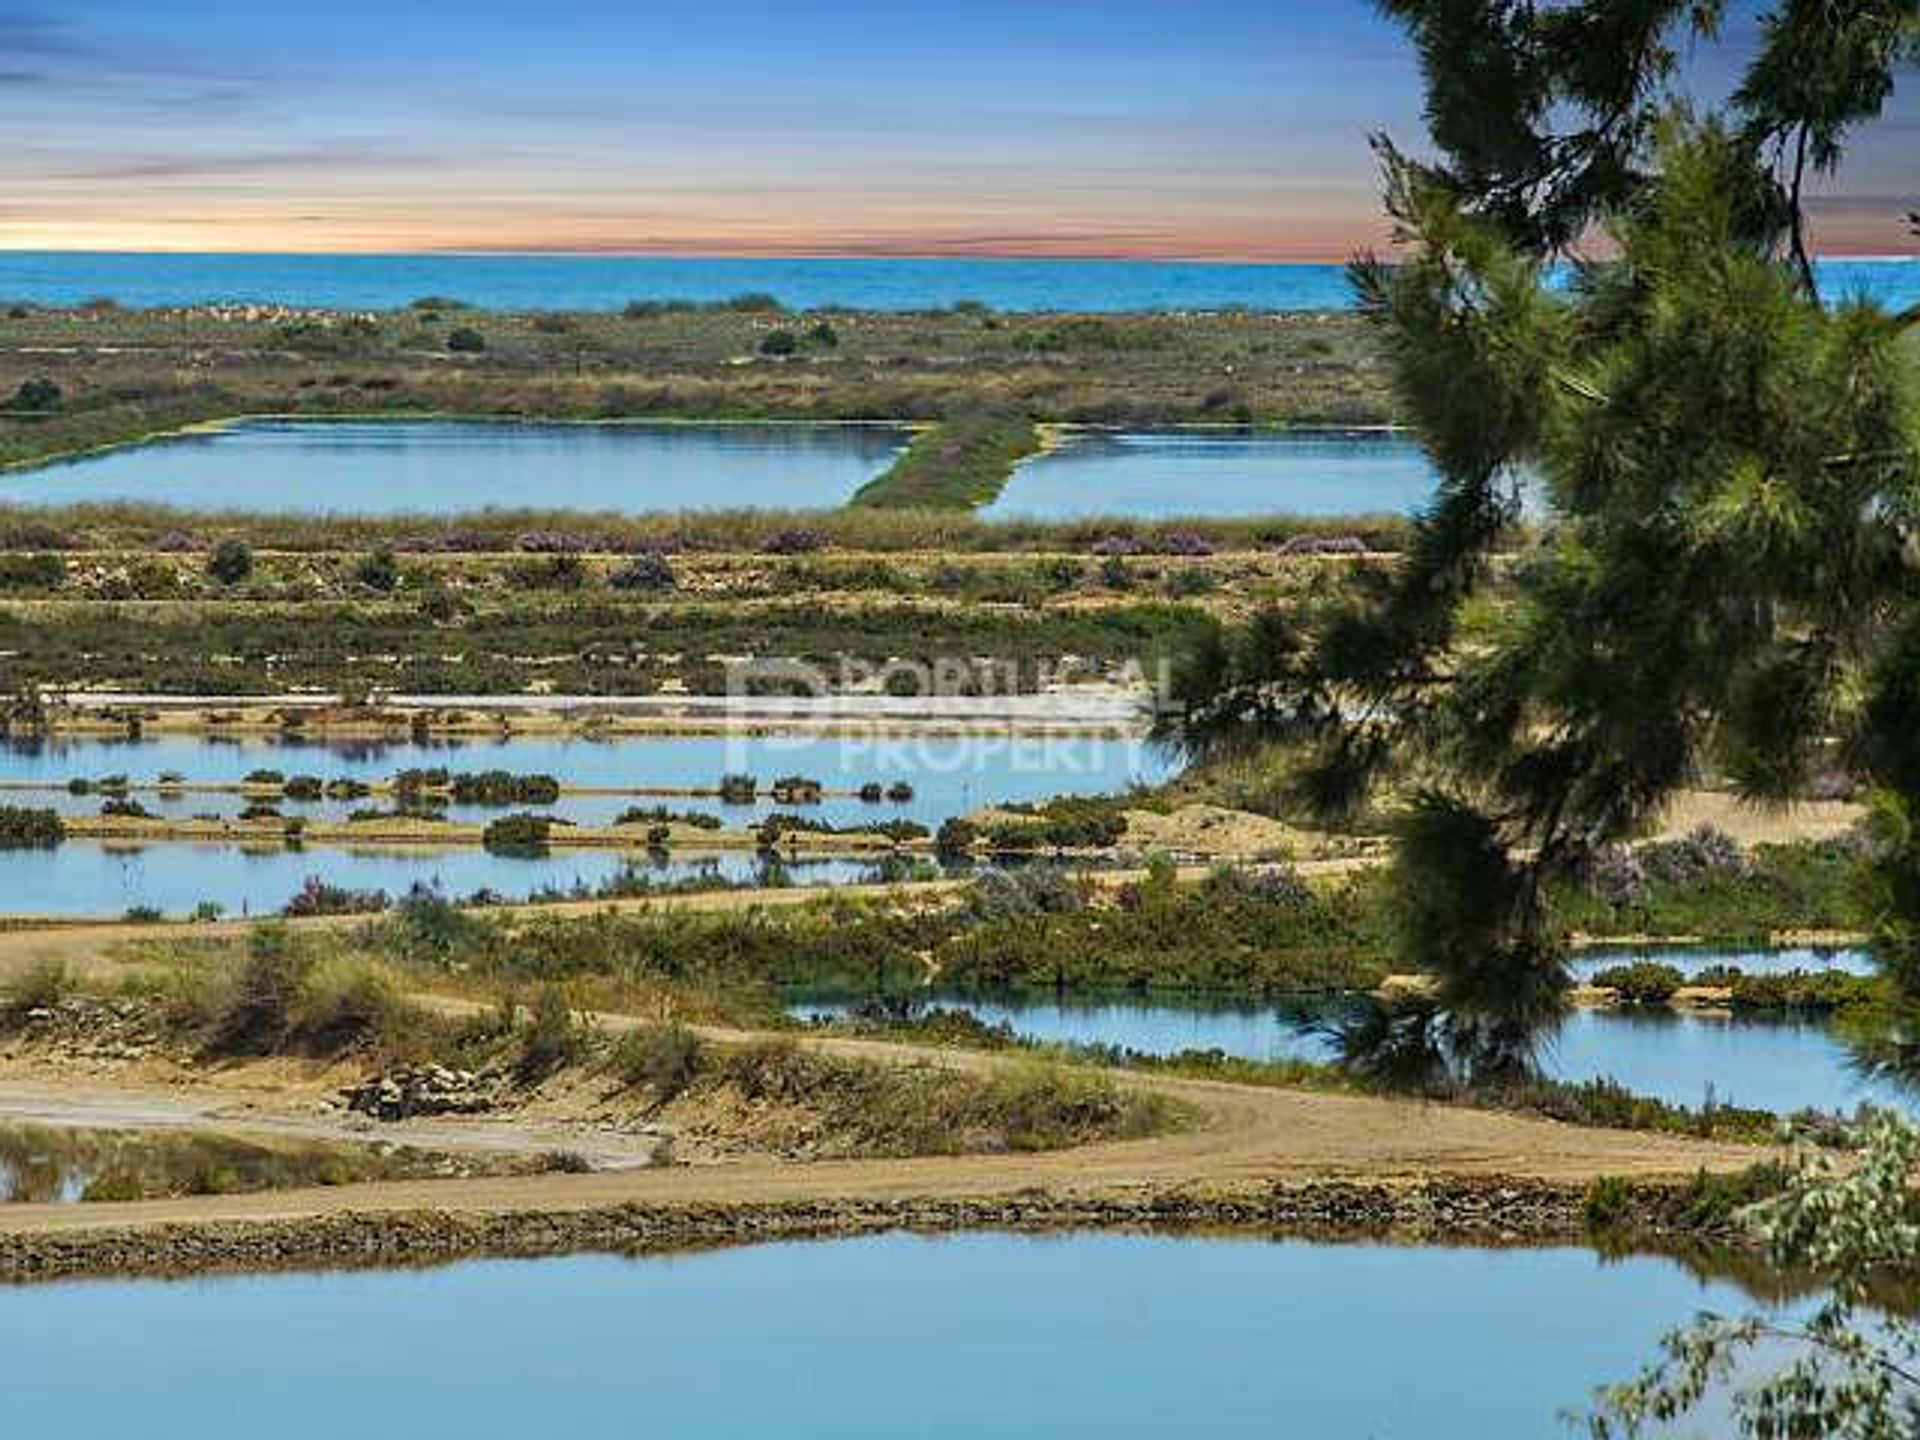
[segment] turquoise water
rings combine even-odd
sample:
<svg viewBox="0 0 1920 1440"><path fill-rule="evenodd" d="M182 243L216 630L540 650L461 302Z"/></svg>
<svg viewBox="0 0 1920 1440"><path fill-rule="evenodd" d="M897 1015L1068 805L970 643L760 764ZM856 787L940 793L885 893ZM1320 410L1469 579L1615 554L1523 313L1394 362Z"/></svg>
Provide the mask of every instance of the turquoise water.
<svg viewBox="0 0 1920 1440"><path fill-rule="evenodd" d="M0 914L114 917L133 907L153 907L174 918L191 912L204 901L218 904L230 915L277 913L310 877L351 890L382 890L395 899L418 883L457 899L486 888L507 900L523 899L544 888L593 887L632 866L664 885L713 870L730 881L748 881L757 877L760 861L752 852L734 852L710 860L679 856L658 864L644 855L592 850L560 850L535 858L496 856L476 847L250 849L231 844L169 842L142 847L69 840L56 849L0 852ZM873 868L864 861L820 859L786 867L793 884L848 884L869 878Z"/></svg>
<svg viewBox="0 0 1920 1440"><path fill-rule="evenodd" d="M916 792L910 802L873 804L847 798L828 798L804 813L836 825L905 818L930 826L989 804L1038 801L1055 795L1111 793L1168 779L1179 767L1170 753L1134 740L1087 736L771 735L647 736L604 741L531 737L439 744L356 742L319 743L165 735L139 740L0 740L0 780L62 786L72 778L124 774L132 783L153 782L169 770L208 783L232 783L259 769L375 782L412 768L548 774L583 787L711 788L727 773L753 774L764 786L787 774L818 778L834 789L906 780ZM715 798L642 799L611 796L566 797L554 810L580 823L608 823L633 804L702 811L745 825L781 808L764 799L752 806L724 806ZM236 796L194 795L169 798L149 793L138 797L150 810L172 816L233 813L243 802ZM100 796L0 792L0 803L53 807L71 814L98 814ZM346 804L282 802L283 813L325 817L386 801L367 799ZM451 818L479 819L499 812L453 807Z"/></svg>
<svg viewBox="0 0 1920 1440"><path fill-rule="evenodd" d="M179 436L0 478L0 500L44 505L132 501L194 509L381 515L527 508L626 513L747 508L834 508L889 465L910 437L893 426L776 424L568 424L448 421L263 421Z"/></svg>
<svg viewBox="0 0 1920 1440"><path fill-rule="evenodd" d="M0 298L68 305L103 296L140 308L229 300L391 310L433 293L484 307L514 309L618 309L632 299L718 300L749 292L769 292L790 306L914 310L974 300L1005 310L1338 309L1353 303L1341 264L1244 264L1113 260L728 258L636 256L308 255L0 252ZM1874 260L1819 261L1822 289L1829 295L1868 293L1895 307L1920 303L1920 265Z"/></svg>
<svg viewBox="0 0 1920 1440"><path fill-rule="evenodd" d="M962 1440L1004 1436L1160 1440L1172 1433L1221 1440L1505 1440L1567 1433L1562 1415L1585 1407L1596 1384L1634 1374L1666 1330L1705 1308L1744 1312L1752 1304L1729 1282L1703 1282L1663 1259L1602 1260L1585 1250L1485 1250L1084 1235L1038 1239L989 1234L929 1240L904 1236L769 1246L668 1259L578 1258L464 1265L435 1271L269 1276L176 1283L112 1281L0 1290L0 1352L8 1357L0 1429L40 1440L190 1440L255 1433L293 1440L360 1434L428 1440L677 1436Z"/></svg>
<svg viewBox="0 0 1920 1440"><path fill-rule="evenodd" d="M1889 1084L1865 1081L1855 1072L1846 1049L1824 1024L1810 1022L1732 1020L1723 1016L1660 1010L1582 1010L1575 1011L1541 1056L1547 1074L1573 1081L1611 1078L1636 1093L1696 1107L1707 1098L1784 1113L1808 1108L1849 1114L1863 1101L1911 1106L1911 1100ZM1335 1015L1343 1001L1305 1002L1284 1012L1272 1006L1184 1004L1123 999L1072 1001L1033 996L984 998L940 995L934 1003L968 1010L990 1024L1007 1023L1018 1034L1049 1043L1109 1045L1156 1055L1215 1049L1239 1058L1328 1060L1334 1056L1329 1041L1297 1024L1303 1014ZM803 1016L844 1014L848 1002L801 1000L792 1009ZM1747 956L1728 956L1733 963L1745 963Z"/></svg>
<svg viewBox="0 0 1920 1440"><path fill-rule="evenodd" d="M1815 973L1830 970L1853 975L1870 975L1876 970L1871 952L1859 947L1790 946L1754 951L1690 947L1603 947L1583 951L1572 963L1573 974L1584 979L1612 967L1647 961L1671 966L1688 978L1716 966L1737 967L1745 973L1755 975L1781 974L1798 971Z"/></svg>
<svg viewBox="0 0 1920 1440"><path fill-rule="evenodd" d="M1324 435L1181 432L1122 433L1083 431L1067 435L1060 446L1021 465L996 501L982 512L988 518L1070 519L1096 516L1159 518L1182 516L1233 517L1286 513L1316 516L1373 515L1410 512L1432 496L1435 475L1424 453L1409 438L1354 434Z"/></svg>

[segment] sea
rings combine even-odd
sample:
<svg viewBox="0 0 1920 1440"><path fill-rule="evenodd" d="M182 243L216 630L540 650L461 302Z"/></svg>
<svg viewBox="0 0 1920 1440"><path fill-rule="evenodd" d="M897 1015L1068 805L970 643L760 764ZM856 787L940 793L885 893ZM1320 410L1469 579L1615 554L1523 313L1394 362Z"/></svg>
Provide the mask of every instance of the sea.
<svg viewBox="0 0 1920 1440"><path fill-rule="evenodd" d="M1335 264L1261 264L1093 259L746 258L516 254L256 254L0 251L0 304L73 305L104 299L138 309L227 302L338 309L392 310L433 295L500 310L618 310L632 301L720 301L746 294L768 294L792 309L934 310L971 302L1010 312L1269 311L1338 310L1354 303L1343 266ZM1827 298L1868 297L1895 309L1920 305L1920 257L1822 260L1818 279Z"/></svg>

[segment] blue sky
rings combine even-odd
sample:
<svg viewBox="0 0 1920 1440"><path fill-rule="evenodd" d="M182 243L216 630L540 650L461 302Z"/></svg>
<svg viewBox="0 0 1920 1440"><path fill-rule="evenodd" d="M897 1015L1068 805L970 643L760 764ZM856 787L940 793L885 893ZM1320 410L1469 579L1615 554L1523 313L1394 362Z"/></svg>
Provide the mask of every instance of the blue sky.
<svg viewBox="0 0 1920 1440"><path fill-rule="evenodd" d="M1363 0L701 0L549 0L545 3L231 0L0 0L0 246L306 250L561 249L729 253L1108 254L1270 259L1333 258L1381 238L1369 130L1419 137L1418 83L1405 43ZM1822 234L1829 249L1898 249L1900 204L1920 201L1920 109L1914 84L1850 173Z"/></svg>

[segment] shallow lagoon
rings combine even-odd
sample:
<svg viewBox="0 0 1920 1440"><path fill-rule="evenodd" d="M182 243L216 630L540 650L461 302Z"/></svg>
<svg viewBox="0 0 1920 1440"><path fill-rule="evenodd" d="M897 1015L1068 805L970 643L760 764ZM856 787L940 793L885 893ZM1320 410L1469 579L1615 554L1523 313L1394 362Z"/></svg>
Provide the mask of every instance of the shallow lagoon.
<svg viewBox="0 0 1920 1440"><path fill-rule="evenodd" d="M476 846L439 848L429 846L254 848L232 844L168 842L142 846L70 840L53 850L12 850L0 856L0 914L115 917L134 907L153 908L172 918L187 914L206 901L232 915L277 913L311 878L349 890L381 890L396 899L418 883L460 899L486 889L511 902L543 889L592 888L632 870L662 886L710 876L738 884L763 879L760 857L744 850L708 858L650 859L646 854L569 848L530 858L494 855ZM849 884L871 878L875 867L864 860L808 860L783 866L788 882L799 885Z"/></svg>
<svg viewBox="0 0 1920 1440"><path fill-rule="evenodd" d="M1172 755L1137 740L1074 735L819 735L771 733L755 735L645 736L606 741L533 737L451 743L319 742L161 735L139 740L0 741L0 780L63 787L71 778L125 775L132 783L152 783L168 770L206 783L236 783L257 769L377 782L412 768L547 774L575 786L677 789L714 787L727 772L752 774L765 786L783 775L819 778L832 789L906 780L915 789L912 801L873 804L846 797L829 797L804 813L835 825L906 818L935 828L945 818L991 804L1038 801L1055 795L1111 793L1168 779L1178 768ZM714 797L567 796L553 809L580 823L608 823L633 805L702 811L747 825L779 809L764 794L754 806L724 806ZM140 803L168 816L234 812L240 797L203 794L168 797L142 792ZM0 804L50 806L70 814L98 814L101 797L38 791L0 792ZM369 799L346 804L282 802L284 813L326 818L384 801ZM502 812L454 807L452 818L481 819Z"/></svg>
<svg viewBox="0 0 1920 1440"><path fill-rule="evenodd" d="M1911 1105L1911 1100L1885 1084L1866 1081L1851 1066L1847 1050L1825 1025L1810 1021L1734 1020L1721 1015L1657 1010L1578 1010L1573 1013L1541 1057L1549 1074L1574 1082L1610 1077L1637 1093L1697 1107L1711 1094L1717 1101L1788 1113L1805 1108L1851 1113L1862 1101ZM1115 1046L1155 1055L1217 1049L1231 1056L1256 1060L1331 1059L1332 1047L1321 1034L1301 1029L1302 1018L1337 1014L1340 1000L1305 1001L1291 1008L1124 998L1067 1000L1040 995L981 997L941 995L933 1003L964 1009L1041 1042ZM793 1011L803 1016L844 1014L849 1002L808 998L794 1002ZM1727 963L1744 963L1748 956L1723 955Z"/></svg>
<svg viewBox="0 0 1920 1440"><path fill-rule="evenodd" d="M911 439L905 428L882 425L768 424L576 424L383 419L330 421L258 420L181 435L0 478L0 500L43 505L129 501L194 509L369 515L460 513L492 508L639 513L750 508L799 509L837 507L889 464Z"/></svg>
<svg viewBox="0 0 1920 1440"><path fill-rule="evenodd" d="M1391 1440L1557 1435L1598 1383L1634 1373L1665 1330L1703 1308L1746 1309L1741 1292L1658 1259L1602 1260L1585 1250L1483 1250L1086 1235L1041 1239L981 1234L934 1240L897 1235L640 1260L595 1257L466 1265L425 1272L266 1276L181 1283L93 1282L0 1291L0 1348L9 1358L0 1427L41 1440L185 1440L265 1428L285 1440L369 1433L438 1437L697 1435L969 1440L988 1435L1161 1439L1177 1404L1179 1432L1215 1437L1362 1436Z"/></svg>
<svg viewBox="0 0 1920 1440"><path fill-rule="evenodd" d="M1357 516L1408 513L1430 498L1436 479L1426 456L1408 437L1387 435L1178 431L1127 433L1073 430L1053 449L1019 466L996 502L981 512L988 518L1063 520L1102 516L1145 518L1262 516L1266 515Z"/></svg>

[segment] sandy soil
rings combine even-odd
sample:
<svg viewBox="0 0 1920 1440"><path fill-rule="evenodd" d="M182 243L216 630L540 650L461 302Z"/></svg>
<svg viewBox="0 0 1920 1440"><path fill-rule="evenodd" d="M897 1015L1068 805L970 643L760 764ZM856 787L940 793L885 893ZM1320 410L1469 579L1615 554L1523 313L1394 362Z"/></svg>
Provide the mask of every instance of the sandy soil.
<svg viewBox="0 0 1920 1440"><path fill-rule="evenodd" d="M1765 807L1745 803L1727 792L1692 790L1681 793L1669 808L1656 832L1663 838L1679 837L1704 824L1726 832L1742 845L1824 840L1842 834L1866 815L1864 806L1843 801L1804 801L1787 808Z"/></svg>
<svg viewBox="0 0 1920 1440"><path fill-rule="evenodd" d="M1580 1181L1599 1175L1679 1176L1752 1164L1759 1151L1623 1132L1589 1130L1516 1116L1382 1099L1128 1076L1121 1082L1160 1091L1198 1111L1202 1123L1178 1134L1044 1154L795 1163L757 1157L719 1164L604 1170L590 1174L405 1182L100 1206L0 1206L0 1234L66 1232L135 1225L418 1211L547 1213L631 1203L755 1203L936 1197L1002 1197L1027 1190L1068 1197L1155 1187L1228 1187L1315 1180L1407 1181L1437 1175ZM0 1116L31 1107L39 1117L193 1115L197 1124L329 1137L323 1123L259 1097L235 1098L233 1080L168 1088L131 1080L97 1088L88 1082L0 1076ZM807 1043L887 1061L990 1066L1009 1062L991 1056L868 1042L811 1040ZM501 1132L500 1120L431 1122L405 1138L438 1147L458 1146L461 1130ZM551 1148L553 1131L542 1129L536 1148Z"/></svg>

